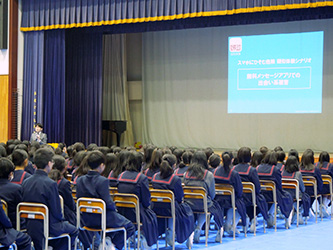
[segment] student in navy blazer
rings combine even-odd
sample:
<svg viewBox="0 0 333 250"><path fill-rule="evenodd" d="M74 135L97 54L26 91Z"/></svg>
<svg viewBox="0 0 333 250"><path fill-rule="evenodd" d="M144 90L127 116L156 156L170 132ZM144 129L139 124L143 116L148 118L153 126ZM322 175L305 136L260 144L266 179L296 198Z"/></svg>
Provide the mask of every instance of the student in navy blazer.
<svg viewBox="0 0 333 250"><path fill-rule="evenodd" d="M109 191L109 180L101 175L104 169L105 160L105 156L99 151L96 150L89 152L85 159L87 165L90 167L90 171L85 175L80 176L77 180L76 191L77 189L77 198L85 197L102 199L106 205L106 227L125 227L127 233L127 237L131 237L135 233L135 228L133 224L127 219L116 211L116 207L114 203L111 198ZM94 228L101 228L100 221L101 223L100 215L96 214L91 214L83 213L82 216L83 221L83 225ZM123 239L122 232L116 232L107 234L111 239L112 243L116 246L117 249L122 249L124 245Z"/></svg>
<svg viewBox="0 0 333 250"><path fill-rule="evenodd" d="M75 239L78 234L78 230L75 226L64 220L62 213L57 183L49 178L48 174L51 170L53 166L53 162L52 158L54 154L52 150L48 148L40 148L35 153L34 158L34 162L37 168L35 174L23 182L22 186L23 190L23 202L33 202L45 204L49 210L49 232L50 236L57 236L67 232L70 235L72 244L72 248L74 248ZM27 219L27 231L33 240L35 249L39 250L43 249L43 244L44 238L42 237L43 227L42 221L37 220ZM57 240L55 241L51 241L50 244L54 249L66 249L67 245L65 240Z"/></svg>
<svg viewBox="0 0 333 250"><path fill-rule="evenodd" d="M12 156L12 162L13 162L15 167L14 176L11 182L14 183L22 185L23 181L31 176L31 174L30 174L24 170L28 165L28 153L25 151L21 149L18 149L14 150L11 156Z"/></svg>

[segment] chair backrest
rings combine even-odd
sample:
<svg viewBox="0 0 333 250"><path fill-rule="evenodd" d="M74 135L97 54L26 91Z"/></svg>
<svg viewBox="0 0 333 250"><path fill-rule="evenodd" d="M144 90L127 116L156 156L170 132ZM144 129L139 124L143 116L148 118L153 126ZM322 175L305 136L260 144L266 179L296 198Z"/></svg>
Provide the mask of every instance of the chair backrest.
<svg viewBox="0 0 333 250"><path fill-rule="evenodd" d="M226 195L231 197L231 202L233 207L235 207L235 194L234 187L230 184L226 184L216 183L215 186L215 195L218 196L226 196Z"/></svg>
<svg viewBox="0 0 333 250"><path fill-rule="evenodd" d="M242 182L243 188L243 193L250 193L252 196L252 203L255 207L256 205L256 196L255 185L251 182Z"/></svg>
<svg viewBox="0 0 333 250"><path fill-rule="evenodd" d="M140 203L139 199L135 194L123 193L114 193L113 198L114 204L115 202L116 207L131 208L135 210L136 216L136 223L140 223Z"/></svg>
<svg viewBox="0 0 333 250"><path fill-rule="evenodd" d="M302 177L304 185L310 187L312 187L314 191L314 196L317 196L318 192L317 191L317 181L315 177L313 176L304 176Z"/></svg>
<svg viewBox="0 0 333 250"><path fill-rule="evenodd" d="M61 211L63 216L64 216L64 200L62 196L60 195L59 195L61 207Z"/></svg>
<svg viewBox="0 0 333 250"><path fill-rule="evenodd" d="M33 219L43 220L43 230L45 239L49 238L49 212L48 207L44 204L40 203L26 202L22 202L17 205L17 224L16 226L18 231L20 231L20 218ZM48 241L46 240L46 245Z"/></svg>
<svg viewBox="0 0 333 250"><path fill-rule="evenodd" d="M67 174L66 179L71 182L72 182L72 175L71 174Z"/></svg>
<svg viewBox="0 0 333 250"><path fill-rule="evenodd" d="M114 194L118 193L118 188L116 187L109 187L109 191L112 198L113 200Z"/></svg>
<svg viewBox="0 0 333 250"><path fill-rule="evenodd" d="M6 215L8 216L8 206L6 201L2 199L1 200L2 207Z"/></svg>
<svg viewBox="0 0 333 250"><path fill-rule="evenodd" d="M76 191L76 189L72 189L72 196L75 202L77 202Z"/></svg>
<svg viewBox="0 0 333 250"><path fill-rule="evenodd" d="M80 215L81 213L85 213L100 214L101 216L101 230L105 231L106 227L106 213L105 209L106 207L105 203L102 199L94 198L88 198L82 197L77 200L76 206L77 204L77 227L81 229L80 220Z"/></svg>
<svg viewBox="0 0 333 250"><path fill-rule="evenodd" d="M270 180L260 180L261 189L264 191L269 191L273 193L273 202L277 203L276 192L276 186L274 181Z"/></svg>
<svg viewBox="0 0 333 250"><path fill-rule="evenodd" d="M185 200L188 199L202 200L203 204L203 212L208 213L208 206L207 195L206 191L203 187L191 186L184 186L183 188L184 194L184 198Z"/></svg>
<svg viewBox="0 0 333 250"><path fill-rule="evenodd" d="M295 190L295 195L296 199L299 199L299 183L297 179L286 178L282 178L282 188L285 189L290 189Z"/></svg>
<svg viewBox="0 0 333 250"><path fill-rule="evenodd" d="M171 217L174 217L175 213L175 199L174 194L171 190L157 189L151 188L153 189L150 189L151 198L151 202L156 203L166 203L170 204L171 212Z"/></svg>
<svg viewBox="0 0 333 250"><path fill-rule="evenodd" d="M329 175L322 175L323 184L329 185L330 190L330 194L331 194L333 193L332 186L332 177Z"/></svg>

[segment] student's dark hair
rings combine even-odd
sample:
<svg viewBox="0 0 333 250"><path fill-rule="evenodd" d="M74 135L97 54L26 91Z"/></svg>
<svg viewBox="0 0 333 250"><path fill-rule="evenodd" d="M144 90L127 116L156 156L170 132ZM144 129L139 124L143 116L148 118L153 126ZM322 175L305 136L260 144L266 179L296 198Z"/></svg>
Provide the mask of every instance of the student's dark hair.
<svg viewBox="0 0 333 250"><path fill-rule="evenodd" d="M87 151L92 151L97 149L98 148L97 144L93 143L89 144L87 147Z"/></svg>
<svg viewBox="0 0 333 250"><path fill-rule="evenodd" d="M54 152L51 150L47 148L41 148L37 150L34 155L34 164L36 165L37 169L44 169L52 159L54 155Z"/></svg>
<svg viewBox="0 0 333 250"><path fill-rule="evenodd" d="M171 151L173 155L175 149L177 149L177 147L175 146L170 146L169 148Z"/></svg>
<svg viewBox="0 0 333 250"><path fill-rule="evenodd" d="M314 152L310 149L306 149L308 150L305 150L302 156L301 160L301 164L300 164L302 169L307 170L313 170L315 168L314 163Z"/></svg>
<svg viewBox="0 0 333 250"><path fill-rule="evenodd" d="M110 173L110 172L116 168L118 163L118 157L113 153L109 153L105 155L106 159L105 167L104 171L100 174L103 176L107 178Z"/></svg>
<svg viewBox="0 0 333 250"><path fill-rule="evenodd" d="M74 149L73 145L69 146L67 148L67 153L69 158L71 159L75 156L73 155Z"/></svg>
<svg viewBox="0 0 333 250"><path fill-rule="evenodd" d="M268 147L264 146L261 146L259 150L263 155L264 159L269 150Z"/></svg>
<svg viewBox="0 0 333 250"><path fill-rule="evenodd" d="M329 164L330 160L330 156L328 152L324 151L322 151L319 156L319 166L317 167L322 168L324 162L328 162Z"/></svg>
<svg viewBox="0 0 333 250"><path fill-rule="evenodd" d="M193 162L195 163L192 163L189 167L187 171L188 172L190 177L194 177L199 180L202 180L204 176L205 170L206 169L202 166L203 165L197 162Z"/></svg>
<svg viewBox="0 0 333 250"><path fill-rule="evenodd" d="M283 162L285 160L286 156L285 152L283 151L273 151L277 153L277 161L279 162Z"/></svg>
<svg viewBox="0 0 333 250"><path fill-rule="evenodd" d="M168 154L172 154L172 151L167 147L166 147L162 149L162 155Z"/></svg>
<svg viewBox="0 0 333 250"><path fill-rule="evenodd" d="M173 170L172 166L170 166L169 162L165 160L162 160L160 167L160 175L162 179L163 179L167 178L173 174Z"/></svg>
<svg viewBox="0 0 333 250"><path fill-rule="evenodd" d="M55 155L54 157L53 155L54 166L53 164L53 169L56 169L60 171L61 172L63 172L64 169L66 169L66 162L64 157L59 155Z"/></svg>
<svg viewBox="0 0 333 250"><path fill-rule="evenodd" d="M175 155L177 160L177 164L179 164L182 160L182 156L184 152L184 150L177 148L172 152L173 154L174 155Z"/></svg>
<svg viewBox="0 0 333 250"><path fill-rule="evenodd" d="M41 123L37 123L36 122L35 127L39 126L37 127L43 128L43 125Z"/></svg>
<svg viewBox="0 0 333 250"><path fill-rule="evenodd" d="M81 142L76 142L73 146L73 148L75 152L76 153L82 151L86 150L85 149L85 147L83 143Z"/></svg>
<svg viewBox="0 0 333 250"><path fill-rule="evenodd" d="M111 152L110 148L105 146L101 146L103 147L97 147L96 149L103 153L105 155Z"/></svg>
<svg viewBox="0 0 333 250"><path fill-rule="evenodd" d="M168 162L171 167L172 167L177 163L177 159L175 155L171 154L165 154L164 156L163 154L162 160L163 162L163 160Z"/></svg>
<svg viewBox="0 0 333 250"><path fill-rule="evenodd" d="M24 140L23 139L22 144L26 145L27 149L29 147L30 143L28 140Z"/></svg>
<svg viewBox="0 0 333 250"><path fill-rule="evenodd" d="M113 152L113 153L118 154L123 150L119 147L118 146L114 147Z"/></svg>
<svg viewBox="0 0 333 250"><path fill-rule="evenodd" d="M255 151L252 156L252 158L250 164L251 166L255 168L259 165L260 165L263 159L263 154L259 151Z"/></svg>
<svg viewBox="0 0 333 250"><path fill-rule="evenodd" d="M87 163L91 169L97 169L100 165L105 163L105 158L104 154L97 150L93 150L95 151L91 151L87 156Z"/></svg>
<svg viewBox="0 0 333 250"><path fill-rule="evenodd" d="M131 171L140 172L141 170L143 156L139 152L133 151L131 151L129 156L128 159L128 164L126 168L126 170Z"/></svg>
<svg viewBox="0 0 333 250"><path fill-rule="evenodd" d="M19 149L26 151L28 154L28 147L24 144L21 143L21 144L16 145L14 149L14 150Z"/></svg>
<svg viewBox="0 0 333 250"><path fill-rule="evenodd" d="M5 147L1 145L0 146L0 157L6 157L7 156L7 152Z"/></svg>
<svg viewBox="0 0 333 250"><path fill-rule="evenodd" d="M151 161L152 156L153 152L156 147L157 146L151 145L147 145L144 149L144 157L143 161L147 164L149 164Z"/></svg>
<svg viewBox="0 0 333 250"><path fill-rule="evenodd" d="M209 158L208 160L209 164L212 168L215 168L219 166L221 162L221 157L217 154L212 154Z"/></svg>
<svg viewBox="0 0 333 250"><path fill-rule="evenodd" d="M62 179L62 175L60 171L56 169L52 169L49 173L48 176L49 178L57 182L58 181Z"/></svg>
<svg viewBox="0 0 333 250"><path fill-rule="evenodd" d="M226 172L229 172L231 168L232 156L229 152L224 152L222 155L223 167Z"/></svg>
<svg viewBox="0 0 333 250"><path fill-rule="evenodd" d="M13 151L12 156L12 161L15 167L16 166L22 166L25 160L28 159L28 155L26 151L21 149L17 149Z"/></svg>
<svg viewBox="0 0 333 250"><path fill-rule="evenodd" d="M73 159L74 161L74 165L76 166L80 166L83 160L86 156L88 153L89 152L81 151L77 153L76 153Z"/></svg>
<svg viewBox="0 0 333 250"><path fill-rule="evenodd" d="M240 163L249 163L251 160L251 149L248 147L241 147L238 151L237 156L239 164Z"/></svg>
<svg viewBox="0 0 333 250"><path fill-rule="evenodd" d="M204 151L197 151L193 154L192 158L191 163L196 163L202 166L203 169L208 169L208 164L206 155Z"/></svg>
<svg viewBox="0 0 333 250"><path fill-rule="evenodd" d="M14 150L14 148L17 146L15 144L11 144L9 145L8 145L6 150L7 152L8 157L10 155L11 155Z"/></svg>
<svg viewBox="0 0 333 250"><path fill-rule="evenodd" d="M264 157L262 161L263 164L276 165L277 163L277 153L273 151L269 150Z"/></svg>
<svg viewBox="0 0 333 250"><path fill-rule="evenodd" d="M192 160L193 153L189 151L185 151L182 155L181 158L181 162L179 164L179 168L182 168L188 166L191 162L191 158Z"/></svg>
<svg viewBox="0 0 333 250"><path fill-rule="evenodd" d="M56 155L62 155L62 149L58 147L57 147L54 152L55 152Z"/></svg>
<svg viewBox="0 0 333 250"><path fill-rule="evenodd" d="M209 158L214 152L212 148L208 147L204 149L205 155L206 153L206 158L209 159Z"/></svg>
<svg viewBox="0 0 333 250"><path fill-rule="evenodd" d="M0 179L6 179L6 181L9 177L9 174L14 171L15 167L14 165L9 159L5 158L0 158Z"/></svg>
<svg viewBox="0 0 333 250"><path fill-rule="evenodd" d="M148 168L153 171L157 170L161 167L160 166L162 159L162 150L157 148L155 148L152 154L150 163L148 164Z"/></svg>
<svg viewBox="0 0 333 250"><path fill-rule="evenodd" d="M293 173L299 171L299 164L296 157L294 156L289 156L287 160L286 159L285 170L289 173Z"/></svg>
<svg viewBox="0 0 333 250"><path fill-rule="evenodd" d="M297 150L295 149L290 149L289 154L288 152L288 157L291 156L291 155L296 157L298 162L300 161L299 158L299 154Z"/></svg>
<svg viewBox="0 0 333 250"><path fill-rule="evenodd" d="M89 154L92 152L84 152L84 158L82 160L80 164L77 168L75 172L75 176L79 177L82 176L86 175L91 169L87 162L88 153ZM83 154L83 151L81 151L82 152Z"/></svg>
<svg viewBox="0 0 333 250"><path fill-rule="evenodd" d="M120 174L121 173L127 169L127 167L130 155L131 155L131 152L126 150L122 150L118 155L118 163L117 167L113 170L114 177L116 177L117 178Z"/></svg>
<svg viewBox="0 0 333 250"><path fill-rule="evenodd" d="M282 147L280 146L276 146L273 151L277 152L280 151L284 151Z"/></svg>

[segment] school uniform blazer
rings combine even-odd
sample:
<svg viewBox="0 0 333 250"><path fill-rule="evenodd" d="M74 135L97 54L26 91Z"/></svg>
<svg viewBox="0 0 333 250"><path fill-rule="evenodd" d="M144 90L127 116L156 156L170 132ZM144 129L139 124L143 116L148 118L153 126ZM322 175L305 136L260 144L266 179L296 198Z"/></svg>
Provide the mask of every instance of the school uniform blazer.
<svg viewBox="0 0 333 250"><path fill-rule="evenodd" d="M23 202L32 202L41 203L45 204L48 208L49 212L49 231L51 235L58 235L63 233L63 218L58 190L57 183L49 178L47 173L43 170L37 169L34 175L24 181L22 185L23 193ZM43 224L35 222L37 220L27 220L27 227L28 231L34 231L36 226L40 226Z"/></svg>
<svg viewBox="0 0 333 250"><path fill-rule="evenodd" d="M0 244L6 245L7 246L13 243L17 237L18 233L18 231L17 231L12 228L12 224L9 219L6 215L1 205L0 210Z"/></svg>
<svg viewBox="0 0 333 250"><path fill-rule="evenodd" d="M224 166L218 166L214 171L215 184L216 183L229 184L233 186L235 191L235 198L238 199L242 197L243 191L243 187L240 176L239 176L238 172L233 169L232 169L228 172L227 173L223 167Z"/></svg>
<svg viewBox="0 0 333 250"><path fill-rule="evenodd" d="M14 176L12 180L10 181L13 183L22 185L23 181L30 177L32 175L27 172L23 170L15 170L14 172Z"/></svg>
<svg viewBox="0 0 333 250"><path fill-rule="evenodd" d="M22 189L21 185L16 184L12 183L8 180L4 179L0 179L0 198L6 201L8 206L8 216L12 224L16 226L16 205L22 201Z"/></svg>
<svg viewBox="0 0 333 250"><path fill-rule="evenodd" d="M112 170L109 175L108 177L109 181L110 188L111 187L117 187L118 185L118 177L117 179L114 175L114 171Z"/></svg>
<svg viewBox="0 0 333 250"><path fill-rule="evenodd" d="M173 174L168 177L163 179L160 175L160 173L156 173L153 177L152 180L152 184L153 188L158 189L162 189L171 190L174 194L175 200L179 203L181 203L183 199L184 195L183 189L182 188L181 179L177 175Z"/></svg>
<svg viewBox="0 0 333 250"><path fill-rule="evenodd" d="M148 168L148 169L145 170L144 173L147 177L149 182L150 183L152 179L152 178L154 175L155 174L159 172L159 169L157 169L153 171L152 170Z"/></svg>
<svg viewBox="0 0 333 250"><path fill-rule="evenodd" d="M24 171L25 171L31 175L33 175L35 173L36 169L34 168L33 163L29 160L28 164L25 168Z"/></svg>
<svg viewBox="0 0 333 250"><path fill-rule="evenodd" d="M257 172L255 168L246 163L240 163L234 167L234 170L237 171L240 176L242 182L250 182L254 184L255 186L256 195L259 195L261 189L259 177Z"/></svg>
<svg viewBox="0 0 333 250"><path fill-rule="evenodd" d="M76 225L76 205L72 195L71 183L67 180L67 179L63 178L57 182L58 186L58 190L60 195L62 196L64 203L64 213L65 219L71 223L72 225Z"/></svg>
<svg viewBox="0 0 333 250"><path fill-rule="evenodd" d="M321 177L321 173L319 169L319 168L316 167L312 170L307 170L301 169L302 176L312 176L316 178L317 182L317 184L318 194L322 193L323 187L323 182ZM307 186L306 189L309 194L309 195L313 195L313 190L309 190Z"/></svg>
<svg viewBox="0 0 333 250"><path fill-rule="evenodd" d="M31 136L30 141L31 142L36 141L40 143L41 144L46 144L47 142L47 134L45 133L40 132L39 134L40 140L38 140L38 136L37 132L34 131Z"/></svg>

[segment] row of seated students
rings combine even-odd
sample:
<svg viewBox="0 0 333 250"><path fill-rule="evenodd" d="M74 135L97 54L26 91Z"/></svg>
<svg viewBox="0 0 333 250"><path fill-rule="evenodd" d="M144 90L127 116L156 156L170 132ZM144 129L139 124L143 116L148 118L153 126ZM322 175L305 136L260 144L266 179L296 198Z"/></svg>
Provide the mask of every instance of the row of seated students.
<svg viewBox="0 0 333 250"><path fill-rule="evenodd" d="M184 194L181 187L181 182L189 186L202 186L207 190L209 210L213 216L218 228L216 241L224 230L230 233L231 229L232 214L230 208L230 199L215 199L215 182L228 183L232 184L236 190L237 221L240 216L245 230L247 230L249 219L252 223L249 231L253 231L253 208L248 194L243 194L241 181L252 181L256 187L256 199L260 213L267 222L268 226L273 226L272 207L268 208L267 201L272 201L270 195L260 190L259 179L267 178L276 182L279 207L286 220L286 227L290 227L293 208L292 196L283 190L281 184L281 177L297 178L300 183L300 190L303 195L303 216L308 216L309 212L310 202L300 176L298 155L289 154L286 164L279 167L278 158L280 152L269 151L256 166L250 165L251 157L251 149L243 147L236 153L227 152L222 155L223 163L222 167L218 155L201 151L191 152L177 149L164 151L152 146L147 147L143 155L132 150L121 150L110 153L104 150L88 152L83 149L82 143L78 143L82 150L75 149L76 155L65 162L63 149L55 157L53 151L46 146L35 151L33 160L37 169L32 176L25 172L30 164L29 157L24 147L15 149L9 157L11 161L3 157L0 166L0 198L7 201L9 218L12 224L16 226L16 206L20 201L40 202L46 204L50 210L50 234L55 236L61 233L71 233L73 246L77 234L85 249L91 245L94 235L85 231L77 231L76 226L75 205L71 192L71 183L64 178L68 169L73 175L73 180L76 185L77 197L103 198L107 205L108 226L125 226L128 238L134 234L135 228L131 222L133 215L128 211L116 211L115 206L110 197L108 187L117 185L119 192L136 194L140 198L141 218L143 225L143 248L149 248L157 242L157 237L165 231L164 220L157 220L155 213L169 213L168 209L150 206L149 181L156 188L169 189L173 191L177 200L176 209L176 240L181 243L187 240L187 246L191 247L193 234L195 243L199 241L202 226L205 222L205 218L201 216L194 217L193 211L203 209L193 202L183 202ZM303 153L301 164L301 173L317 177L318 191L322 191L322 183L319 173L327 168L327 173L331 175L332 167L327 156L321 157L318 166L314 167L314 159L312 150L308 150ZM23 226L27 227L28 236L18 232L11 234L12 238L0 235L0 239L4 238L11 239L16 238L19 249L27 249L30 241L29 234L33 241L35 249L42 249L41 225L29 220ZM109 237L118 249L122 249L123 245L118 234L110 234ZM82 223L94 227L97 220L82 216ZM168 221L166 236L167 243L172 246L171 234L170 230L172 221ZM64 198L64 214L66 221L62 218L58 193ZM62 249L64 244L55 243L51 245L56 249ZM1 218L2 226L7 229L2 231L7 233L10 224L3 223ZM56 181L49 179L47 174ZM223 221L226 213L226 222ZM58 169L52 171L52 167Z"/></svg>

